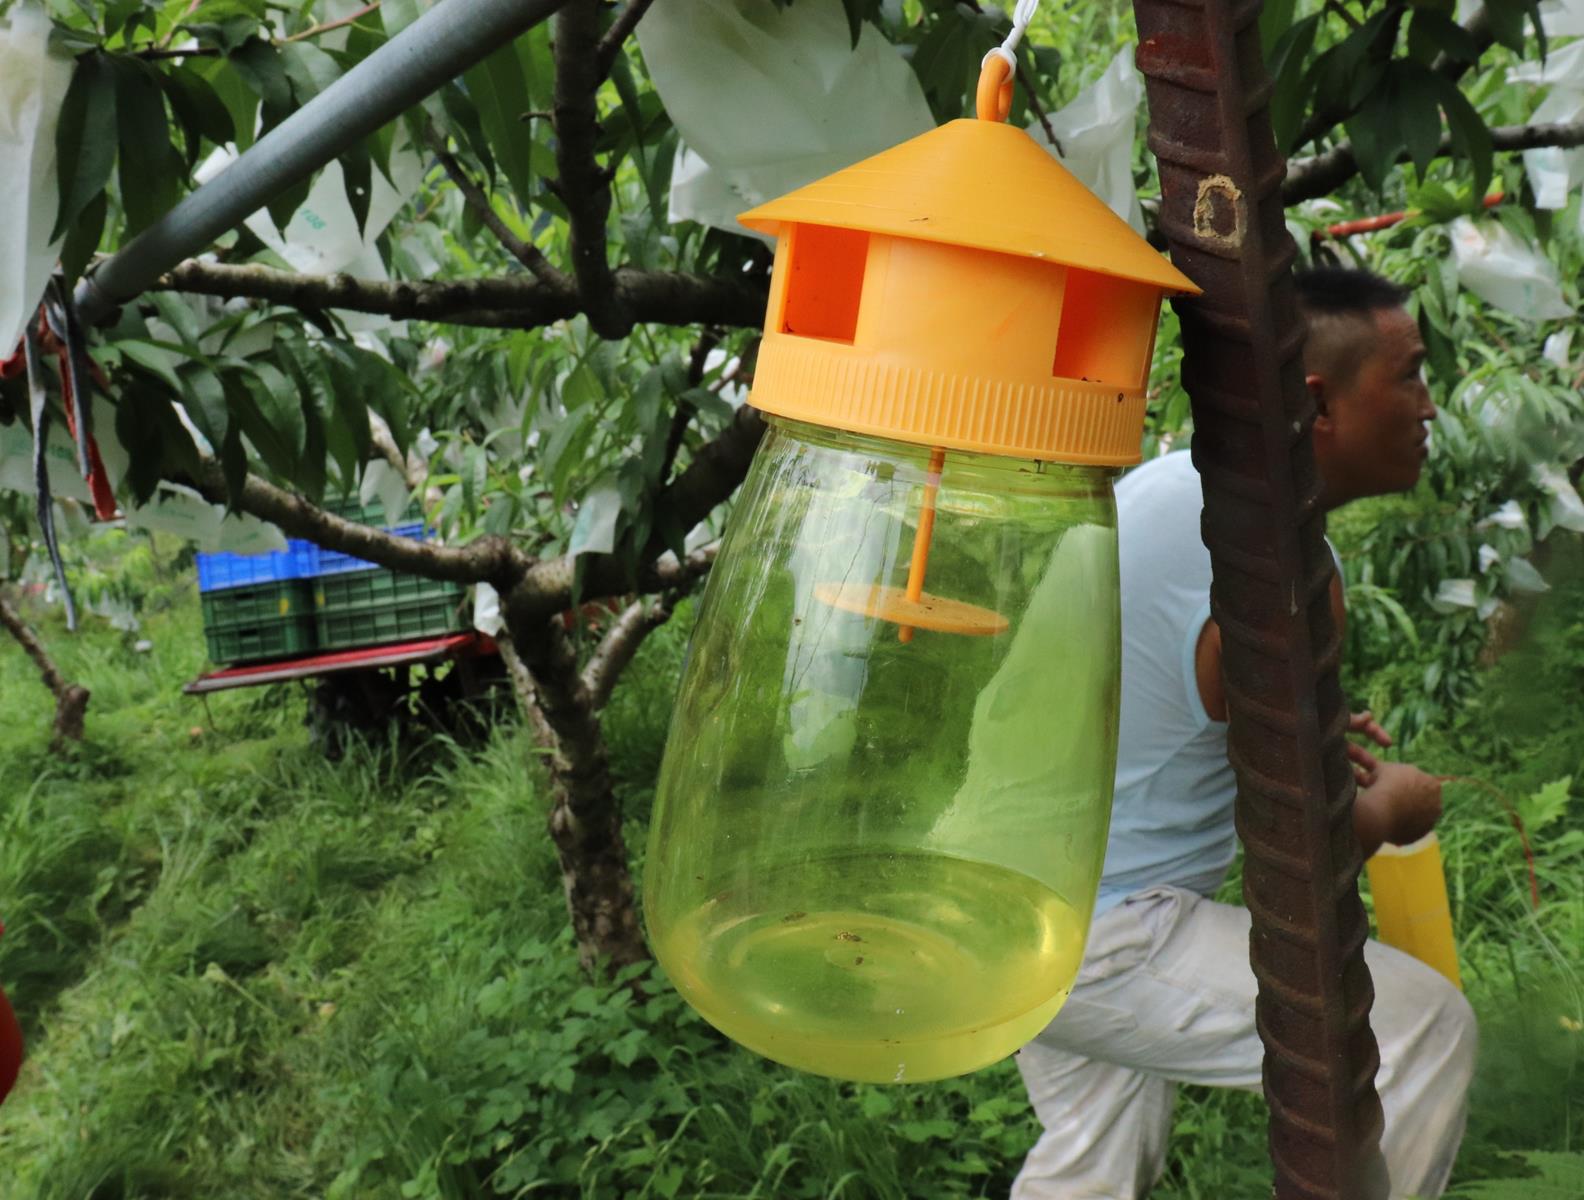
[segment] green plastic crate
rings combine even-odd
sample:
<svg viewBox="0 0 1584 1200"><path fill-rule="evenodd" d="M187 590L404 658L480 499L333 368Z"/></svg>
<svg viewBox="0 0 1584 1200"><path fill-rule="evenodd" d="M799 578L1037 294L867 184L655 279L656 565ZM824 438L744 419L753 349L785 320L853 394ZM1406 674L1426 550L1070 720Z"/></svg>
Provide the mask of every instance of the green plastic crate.
<svg viewBox="0 0 1584 1200"><path fill-rule="evenodd" d="M313 616L296 616L262 621L255 624L205 629L210 659L217 664L230 664L260 661L303 654L314 650L317 645L315 623Z"/></svg>
<svg viewBox="0 0 1584 1200"><path fill-rule="evenodd" d="M464 629L463 604L459 595L404 601L372 607L360 607L337 611L327 609L318 611L314 619L321 650L374 645L437 636Z"/></svg>
<svg viewBox="0 0 1584 1200"><path fill-rule="evenodd" d="M360 504L356 498L326 499L323 504L325 510L350 521L371 526L385 526L387 522L382 503L376 500L367 505ZM415 498L409 504L405 513L392 523L403 523L423 520L422 506Z"/></svg>
<svg viewBox="0 0 1584 1200"><path fill-rule="evenodd" d="M201 593L202 620L206 630L253 626L290 617L309 617L313 615L314 596L311 580L293 579L251 584Z"/></svg>
<svg viewBox="0 0 1584 1200"><path fill-rule="evenodd" d="M463 584L428 579L421 576L380 568L320 577L313 580L315 613L359 611L412 601L438 599L459 602L465 591Z"/></svg>

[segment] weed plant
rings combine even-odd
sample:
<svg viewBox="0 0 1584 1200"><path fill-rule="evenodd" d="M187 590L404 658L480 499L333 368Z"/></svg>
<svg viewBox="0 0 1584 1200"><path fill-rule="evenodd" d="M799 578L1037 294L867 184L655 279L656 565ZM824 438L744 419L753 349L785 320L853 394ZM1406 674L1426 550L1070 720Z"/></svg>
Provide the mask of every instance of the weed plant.
<svg viewBox="0 0 1584 1200"><path fill-rule="evenodd" d="M896 1089L846 1085L789 1072L730 1045L690 1013L661 978L635 970L613 984L590 983L576 969L531 741L514 719L469 749L446 740L356 742L339 764L314 754L295 687L220 693L205 707L178 689L205 666L195 598L173 580L148 603L137 635L94 625L73 639L48 615L35 613L68 672L94 687L87 745L56 756L47 750L49 700L19 655L0 645L0 685L9 717L0 733L0 973L31 1038L21 1088L0 1112L0 1200L553 1196L561 1197L882 1198L1003 1196L1038 1130L1009 1061L960 1080ZM1456 1186L1463 1197L1573 1196L1584 1142L1584 836L1574 781L1584 780L1584 566L1574 564L1539 607L1525 645L1485 675L1453 721L1422 734L1413 757L1436 771L1480 781L1450 784L1443 838L1468 994L1482 1017L1482 1060ZM1156 1198L1254 1198L1269 1189L1260 1096L1182 1088L1169 1165ZM685 611L647 643L606 713L614 767L630 812L629 843L638 853L689 617ZM1526 816L1541 903L1533 909L1523 851L1498 793Z"/></svg>

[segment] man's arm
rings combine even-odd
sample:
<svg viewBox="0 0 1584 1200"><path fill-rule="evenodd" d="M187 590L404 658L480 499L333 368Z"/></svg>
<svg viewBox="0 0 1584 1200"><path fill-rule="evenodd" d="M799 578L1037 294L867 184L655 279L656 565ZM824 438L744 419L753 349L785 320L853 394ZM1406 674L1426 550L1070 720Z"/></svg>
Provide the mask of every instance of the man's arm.
<svg viewBox="0 0 1584 1200"><path fill-rule="evenodd" d="M1354 806L1354 831L1366 858L1375 853L1383 843L1409 844L1431 831L1442 813L1441 781L1408 764L1392 762L1380 763L1365 748L1349 742L1349 756L1359 771L1361 785ZM1227 721L1228 713L1222 669L1222 644L1219 629L1214 620L1207 620L1196 641L1195 672L1199 697L1207 714L1215 721ZM1391 740L1368 713L1354 715L1351 731L1363 733L1384 748ZM1331 593L1332 607L1339 635L1345 630L1345 608L1340 578L1333 578Z"/></svg>

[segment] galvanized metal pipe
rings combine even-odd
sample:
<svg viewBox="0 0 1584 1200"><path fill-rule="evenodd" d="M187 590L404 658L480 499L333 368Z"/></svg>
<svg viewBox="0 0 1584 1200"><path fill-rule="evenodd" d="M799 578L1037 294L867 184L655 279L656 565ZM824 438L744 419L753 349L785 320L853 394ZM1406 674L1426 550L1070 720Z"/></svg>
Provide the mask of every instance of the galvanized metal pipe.
<svg viewBox="0 0 1584 1200"><path fill-rule="evenodd" d="M79 282L74 299L84 322L99 323L182 260L202 250L283 191L295 185L436 89L558 10L568 0L447 0L435 6L264 136L215 178L196 190Z"/></svg>

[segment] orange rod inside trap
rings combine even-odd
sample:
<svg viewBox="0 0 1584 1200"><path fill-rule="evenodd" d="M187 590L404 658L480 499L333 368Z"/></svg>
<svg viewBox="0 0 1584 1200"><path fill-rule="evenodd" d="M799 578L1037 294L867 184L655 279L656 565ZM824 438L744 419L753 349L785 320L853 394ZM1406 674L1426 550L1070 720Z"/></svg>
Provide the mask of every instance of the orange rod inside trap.
<svg viewBox="0 0 1584 1200"><path fill-rule="evenodd" d="M909 601L918 602L922 596L936 513L936 503L944 462L945 448L937 447L932 450L910 565L906 594ZM912 641L915 628L903 624L899 629L899 640L904 643Z"/></svg>

